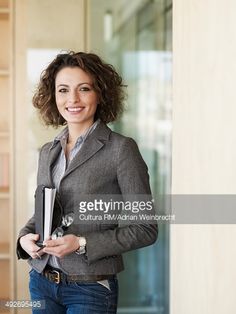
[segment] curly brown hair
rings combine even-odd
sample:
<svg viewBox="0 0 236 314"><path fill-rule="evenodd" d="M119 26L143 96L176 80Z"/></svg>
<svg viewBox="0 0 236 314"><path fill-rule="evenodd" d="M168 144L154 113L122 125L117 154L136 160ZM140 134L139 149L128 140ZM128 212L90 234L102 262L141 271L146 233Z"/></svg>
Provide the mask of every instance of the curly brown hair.
<svg viewBox="0 0 236 314"><path fill-rule="evenodd" d="M112 65L105 63L98 55L91 53L69 51L66 53L59 53L56 57L41 74L40 81L33 97L33 105L37 108L42 119L46 125L50 125L56 128L67 123L65 120L60 114L57 108L55 96L55 81L57 73L64 67L79 67L87 73L90 74L93 80L94 88L98 95L99 101L95 115L95 120L99 118L105 123L108 123L116 120L120 116L123 111L123 103L125 96L124 87L121 76L117 72Z"/></svg>

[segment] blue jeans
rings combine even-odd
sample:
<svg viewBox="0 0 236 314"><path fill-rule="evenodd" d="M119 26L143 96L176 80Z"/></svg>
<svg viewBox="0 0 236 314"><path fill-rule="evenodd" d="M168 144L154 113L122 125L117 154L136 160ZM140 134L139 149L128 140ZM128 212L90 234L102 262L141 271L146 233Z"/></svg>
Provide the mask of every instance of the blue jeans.
<svg viewBox="0 0 236 314"><path fill-rule="evenodd" d="M113 314L117 313L118 285L117 279L109 280L110 290L98 283L63 283L57 284L50 281L34 270L30 270L30 278L29 287L32 301L42 300L42 305L46 304L44 309L33 309L32 313L37 314L104 314L106 313Z"/></svg>

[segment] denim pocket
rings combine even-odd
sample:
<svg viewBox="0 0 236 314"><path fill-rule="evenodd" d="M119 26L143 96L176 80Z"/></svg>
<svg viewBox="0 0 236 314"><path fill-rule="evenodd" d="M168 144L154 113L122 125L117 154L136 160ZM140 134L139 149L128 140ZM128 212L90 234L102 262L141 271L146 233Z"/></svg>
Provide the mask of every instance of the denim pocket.
<svg viewBox="0 0 236 314"><path fill-rule="evenodd" d="M87 295L94 296L96 295L101 297L105 297L111 293L111 291L102 285L96 282L97 283L81 283L77 282L79 283L75 283L76 287L78 287L83 293Z"/></svg>
<svg viewBox="0 0 236 314"><path fill-rule="evenodd" d="M113 294L117 294L118 292L118 282L117 278L113 278L115 279L108 280L109 288L109 289L105 286L97 282L93 283L75 283L76 287L80 288L83 292L89 295L98 295L104 297L109 296Z"/></svg>

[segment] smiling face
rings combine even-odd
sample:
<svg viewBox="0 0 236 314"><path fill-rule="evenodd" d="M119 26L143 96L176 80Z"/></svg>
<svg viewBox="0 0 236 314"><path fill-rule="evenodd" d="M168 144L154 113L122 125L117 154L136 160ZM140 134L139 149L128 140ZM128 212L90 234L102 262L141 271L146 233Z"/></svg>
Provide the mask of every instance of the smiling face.
<svg viewBox="0 0 236 314"><path fill-rule="evenodd" d="M67 122L69 127L72 125L77 124L79 127L86 128L93 124L94 120L94 116L97 108L98 100L99 102L98 96L93 86L93 80L91 76L80 68L78 67L64 67L57 73L55 81L55 96L57 107L59 112Z"/></svg>

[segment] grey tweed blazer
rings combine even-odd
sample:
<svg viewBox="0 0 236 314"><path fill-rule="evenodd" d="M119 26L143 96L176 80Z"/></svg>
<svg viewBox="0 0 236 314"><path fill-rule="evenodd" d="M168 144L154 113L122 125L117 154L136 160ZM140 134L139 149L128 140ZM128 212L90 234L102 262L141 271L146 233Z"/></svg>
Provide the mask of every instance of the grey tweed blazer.
<svg viewBox="0 0 236 314"><path fill-rule="evenodd" d="M151 194L149 183L149 178L146 165L138 149L137 145L133 139L121 135L110 130L104 123L100 123L93 132L89 135L78 154L77 154L69 165L61 181L59 192L62 205L65 213L76 212L75 204L79 204L79 198L81 194L120 194L124 195L133 194ZM97 223L78 224L80 223L73 224L68 228L67 233L85 236L87 241L86 250L86 254L79 255L74 252L60 259L60 264L63 271L68 274L94 274L98 275L105 274L116 274L124 269L122 257L122 253L153 244L157 238L157 224L140 223L120 226L119 224L101 224ZM61 148L60 143L53 146L51 141L42 147L40 152L37 182L38 185L43 184L47 186L53 186L51 175L51 169L60 152ZM29 233L35 233L35 220L34 215L20 231L17 243L17 252L18 258L28 259L29 264L39 272L42 272L47 263L49 256L48 254L44 254L41 259L31 259L27 253L22 249L19 243L19 238Z"/></svg>

